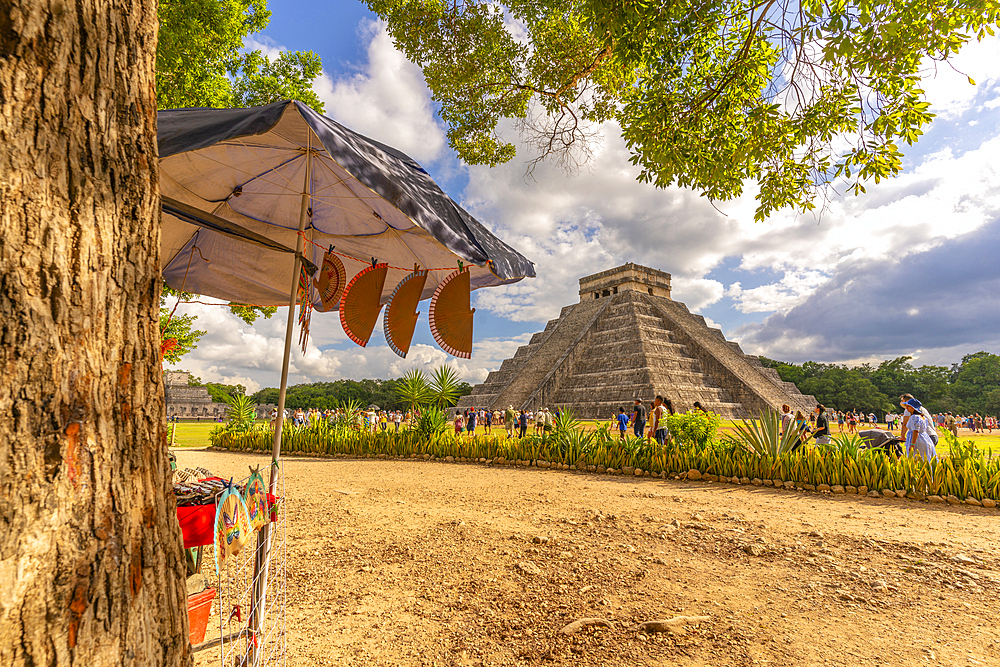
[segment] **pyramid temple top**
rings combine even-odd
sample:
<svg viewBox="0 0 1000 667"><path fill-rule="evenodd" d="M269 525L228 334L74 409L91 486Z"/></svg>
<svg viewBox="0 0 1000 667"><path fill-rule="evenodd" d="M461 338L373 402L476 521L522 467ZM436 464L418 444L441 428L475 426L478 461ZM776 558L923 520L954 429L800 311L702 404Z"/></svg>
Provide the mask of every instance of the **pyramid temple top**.
<svg viewBox="0 0 1000 667"><path fill-rule="evenodd" d="M655 296L670 298L671 289L670 284L671 277L669 273L632 263L627 263L621 266L581 278L580 282L580 301L584 301L609 297L624 291L639 291Z"/></svg>

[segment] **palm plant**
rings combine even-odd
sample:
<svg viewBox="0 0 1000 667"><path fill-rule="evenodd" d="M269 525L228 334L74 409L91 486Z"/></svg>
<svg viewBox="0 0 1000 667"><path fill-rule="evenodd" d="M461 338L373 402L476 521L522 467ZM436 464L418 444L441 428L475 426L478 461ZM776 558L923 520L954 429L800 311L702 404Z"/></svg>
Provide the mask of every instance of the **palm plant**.
<svg viewBox="0 0 1000 667"><path fill-rule="evenodd" d="M251 428L256 418L255 406L251 398L243 394L236 394L225 397L226 402L228 406L228 412L229 420L226 428L233 431L245 431Z"/></svg>
<svg viewBox="0 0 1000 667"><path fill-rule="evenodd" d="M396 385L396 394L399 399L411 412L418 408L431 402L434 396L425 373L419 369L410 369L398 381Z"/></svg>
<svg viewBox="0 0 1000 667"><path fill-rule="evenodd" d="M453 406L457 401L459 397L460 385L460 380L455 370L449 366L440 366L433 373L429 386L431 397L431 401L440 409Z"/></svg>

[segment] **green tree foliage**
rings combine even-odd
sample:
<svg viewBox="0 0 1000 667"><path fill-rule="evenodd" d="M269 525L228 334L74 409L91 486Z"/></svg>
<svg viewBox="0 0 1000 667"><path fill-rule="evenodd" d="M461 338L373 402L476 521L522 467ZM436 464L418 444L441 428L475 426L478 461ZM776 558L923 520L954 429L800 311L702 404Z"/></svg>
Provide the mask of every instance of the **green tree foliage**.
<svg viewBox="0 0 1000 667"><path fill-rule="evenodd" d="M293 409L315 407L321 409L334 409L347 401L356 401L363 407L373 404L387 410L406 410L408 405L400 396L399 385L406 378L405 374L403 378L386 380L376 379L350 380L339 380L332 382L300 384L288 387L286 394L286 407ZM254 403L277 404L279 392L277 388L265 388L252 395ZM471 393L471 386L465 382L459 382L457 395L454 400ZM433 394L425 403L434 403L436 399Z"/></svg>
<svg viewBox="0 0 1000 667"><path fill-rule="evenodd" d="M867 413L873 411L881 413L892 408L894 404L868 379L855 370L840 366L831 366L818 377L808 377L799 388L803 393L814 395L820 404L842 410L860 410Z"/></svg>
<svg viewBox="0 0 1000 667"><path fill-rule="evenodd" d="M204 386L214 402L226 403L234 397L247 394L244 385L230 385L215 383L206 383Z"/></svg>
<svg viewBox="0 0 1000 667"><path fill-rule="evenodd" d="M252 51L244 56L241 75L234 80L232 85L234 106L239 107L261 106L278 100L291 99L299 100L321 113L324 109L324 105L311 87L314 81L322 71L321 59L312 51L302 52L282 52L273 61L258 51Z"/></svg>
<svg viewBox="0 0 1000 667"><path fill-rule="evenodd" d="M322 114L324 106L311 87L322 67L319 57L311 51L281 52L273 61L258 50L244 50L244 39L265 29L272 13L266 8L266 0L160 0L156 82L158 108L207 107L221 108L262 105L284 99L300 100ZM259 317L270 318L277 308L233 303L229 310L251 326ZM174 364L195 347L200 335L193 339L189 337L164 359ZM164 331L168 318L172 324L178 317L169 318L169 311L161 304L161 341L173 336L176 330ZM165 294L187 300L193 297L164 287ZM177 326L191 330L192 316L184 316Z"/></svg>
<svg viewBox="0 0 1000 667"><path fill-rule="evenodd" d="M840 410L861 410L882 413L896 408L899 396L905 393L913 394L933 412L950 411L961 413L1000 414L1000 356L984 352L964 356L962 362L950 367L926 365L915 367L910 363L911 357L905 356L881 362L877 367L866 364L851 368L843 365L806 362L801 365L761 358L763 365L776 369L784 381L793 382L803 393L814 395L821 404Z"/></svg>
<svg viewBox="0 0 1000 667"><path fill-rule="evenodd" d="M953 369L953 381L951 387L952 394L956 402L968 412L984 414L996 411L1000 397L1000 356L983 352L965 356Z"/></svg>
<svg viewBox="0 0 1000 667"><path fill-rule="evenodd" d="M398 399L396 389L398 380L362 379L364 380L339 380L332 382L327 382L300 384L288 387L286 394L286 407L292 409L303 408L334 409L344 402L353 400L358 402L363 407L373 404L383 409L405 409L404 404ZM264 388L252 396L255 403L278 404L278 388Z"/></svg>
<svg viewBox="0 0 1000 667"><path fill-rule="evenodd" d="M319 56L312 52L284 52L272 61L259 50L246 52L243 40L266 29L271 15L266 6L266 0L160 0L156 82L158 108L205 107L222 108L264 104L283 99L298 99L322 113L324 106L312 89L312 82L321 73Z"/></svg>
<svg viewBox="0 0 1000 667"><path fill-rule="evenodd" d="M899 1L690 0L678 2L609 2L605 0L522 0L447 2L443 0L364 0L385 21L397 47L421 67L448 129L449 142L470 163L494 165L513 159L516 148L499 130L512 118L540 157L579 158L589 128L608 120L618 121L640 179L660 187L675 184L696 189L716 200L738 197L747 182L759 183L757 220L785 206L812 210L817 197L840 178L856 193L864 192L864 181L897 175L901 168L900 143L913 144L933 117L920 86L922 78L969 41L991 34L1000 14L998 0Z"/></svg>
<svg viewBox="0 0 1000 667"><path fill-rule="evenodd" d="M161 341L167 341L174 340L173 344L167 343L163 348L163 360L171 363L177 363L186 354L195 348L198 342L207 332L193 328L196 316L175 314L171 318L168 309L160 307L160 327Z"/></svg>

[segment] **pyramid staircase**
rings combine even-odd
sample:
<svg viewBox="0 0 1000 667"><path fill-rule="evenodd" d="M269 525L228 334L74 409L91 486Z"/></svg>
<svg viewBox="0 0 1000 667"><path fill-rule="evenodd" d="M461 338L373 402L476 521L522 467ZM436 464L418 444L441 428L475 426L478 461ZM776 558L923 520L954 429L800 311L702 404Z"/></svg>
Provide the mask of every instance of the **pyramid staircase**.
<svg viewBox="0 0 1000 667"><path fill-rule="evenodd" d="M708 328L703 317L691 314L681 302L632 290L562 308L559 318L552 320L511 358L459 402L458 409L472 407L529 409L570 407L580 419L609 418L623 406L629 412L636 397L648 404L658 394L670 399L678 412L690 409L696 401L707 409L728 418L749 417L768 407L776 409L786 402L796 409L812 409L816 399L801 394L793 384L782 382L775 370L764 368L756 357L745 355L738 344L726 341L720 330Z"/></svg>

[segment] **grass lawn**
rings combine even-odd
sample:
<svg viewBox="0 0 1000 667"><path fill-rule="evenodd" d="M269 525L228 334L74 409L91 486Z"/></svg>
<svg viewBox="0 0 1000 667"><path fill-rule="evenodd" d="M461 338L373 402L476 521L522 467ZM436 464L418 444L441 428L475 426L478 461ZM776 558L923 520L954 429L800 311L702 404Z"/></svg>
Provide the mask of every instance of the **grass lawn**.
<svg viewBox="0 0 1000 667"><path fill-rule="evenodd" d="M204 447L209 445L209 432L218 424L214 422L190 423L179 422L181 423L169 423L167 439L170 444L172 435L174 438L172 447ZM176 427L176 436L173 435L172 431Z"/></svg>

